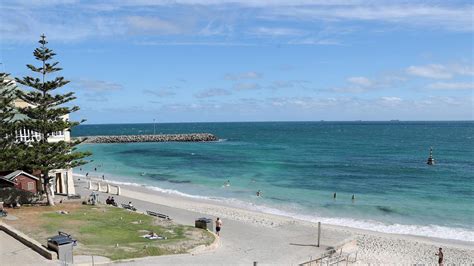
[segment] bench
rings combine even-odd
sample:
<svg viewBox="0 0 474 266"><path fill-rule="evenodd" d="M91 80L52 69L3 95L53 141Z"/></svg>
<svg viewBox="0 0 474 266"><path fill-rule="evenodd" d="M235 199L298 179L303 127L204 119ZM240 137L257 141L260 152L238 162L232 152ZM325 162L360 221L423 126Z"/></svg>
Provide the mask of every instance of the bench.
<svg viewBox="0 0 474 266"><path fill-rule="evenodd" d="M157 217L168 220L171 220L171 218L167 215L152 211L147 210L146 212L148 215Z"/></svg>
<svg viewBox="0 0 474 266"><path fill-rule="evenodd" d="M138 210L133 206L128 205L130 204L121 204L122 208L134 211Z"/></svg>

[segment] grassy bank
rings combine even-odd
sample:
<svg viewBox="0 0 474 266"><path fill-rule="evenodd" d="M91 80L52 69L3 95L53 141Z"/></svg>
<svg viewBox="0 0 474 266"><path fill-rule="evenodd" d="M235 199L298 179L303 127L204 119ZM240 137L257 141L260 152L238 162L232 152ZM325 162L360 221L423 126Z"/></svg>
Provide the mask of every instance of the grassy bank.
<svg viewBox="0 0 474 266"><path fill-rule="evenodd" d="M42 243L46 243L47 238L57 234L57 231L63 231L68 233L78 240L78 245L73 252L78 255L98 255L108 257L112 260L183 253L192 248L203 244L208 245L214 241L214 236L205 230L197 229L189 226L179 225L169 221L165 221L146 215L110 206L89 206L71 203L52 207L25 207L21 209L12 211L10 214L20 219L7 222ZM141 237L151 231L166 238L162 240L151 240ZM67 214L62 214L58 212L66 210Z"/></svg>

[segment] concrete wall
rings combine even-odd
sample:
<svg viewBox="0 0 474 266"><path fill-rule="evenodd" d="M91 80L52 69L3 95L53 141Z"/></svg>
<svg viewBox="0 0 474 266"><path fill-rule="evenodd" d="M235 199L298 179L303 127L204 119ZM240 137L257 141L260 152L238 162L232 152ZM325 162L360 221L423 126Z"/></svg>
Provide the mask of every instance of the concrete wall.
<svg viewBox="0 0 474 266"><path fill-rule="evenodd" d="M29 247L44 257L50 260L57 259L57 253L51 251L44 247L37 241L29 237L21 232L10 226L1 222L0 223L0 229L19 241L25 245Z"/></svg>

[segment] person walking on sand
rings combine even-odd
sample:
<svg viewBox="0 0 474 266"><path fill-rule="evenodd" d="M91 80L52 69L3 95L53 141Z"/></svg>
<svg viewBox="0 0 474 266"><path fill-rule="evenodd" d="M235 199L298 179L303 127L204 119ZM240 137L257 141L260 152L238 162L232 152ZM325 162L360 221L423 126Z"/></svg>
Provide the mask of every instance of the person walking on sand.
<svg viewBox="0 0 474 266"><path fill-rule="evenodd" d="M220 236L220 232L222 225L222 220L219 219L221 218L217 218L216 221L216 233L219 237Z"/></svg>
<svg viewBox="0 0 474 266"><path fill-rule="evenodd" d="M440 246L438 253L434 255L438 256L438 264L441 266L443 265L444 253L443 255L442 249Z"/></svg>

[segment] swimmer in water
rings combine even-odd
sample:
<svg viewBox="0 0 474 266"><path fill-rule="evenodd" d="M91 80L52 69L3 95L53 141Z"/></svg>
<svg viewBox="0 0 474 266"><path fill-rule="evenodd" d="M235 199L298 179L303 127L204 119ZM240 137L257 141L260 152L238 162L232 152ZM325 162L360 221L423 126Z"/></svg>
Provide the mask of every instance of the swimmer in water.
<svg viewBox="0 0 474 266"><path fill-rule="evenodd" d="M224 184L225 188L226 187L230 186L230 180L227 180Z"/></svg>
<svg viewBox="0 0 474 266"><path fill-rule="evenodd" d="M256 192L256 196L259 197L260 197L262 193L261 194L261 190L259 190Z"/></svg>

